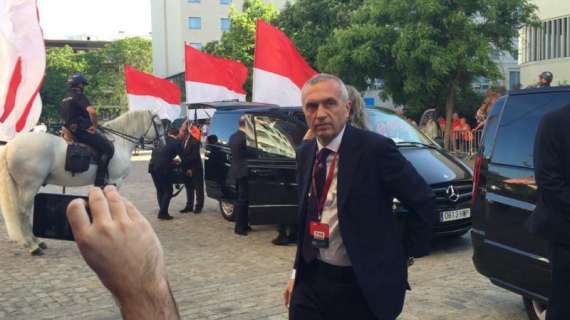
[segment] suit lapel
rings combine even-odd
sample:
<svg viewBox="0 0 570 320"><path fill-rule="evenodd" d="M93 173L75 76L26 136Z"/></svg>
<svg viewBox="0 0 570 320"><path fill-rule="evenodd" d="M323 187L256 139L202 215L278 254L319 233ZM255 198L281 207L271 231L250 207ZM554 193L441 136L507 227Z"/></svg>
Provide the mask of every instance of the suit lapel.
<svg viewBox="0 0 570 320"><path fill-rule="evenodd" d="M359 160L361 156L362 150L360 147L360 142L357 136L355 129L348 125L347 126L344 133L339 151L339 159L337 183L338 199L338 205L339 215L343 212L342 208L344 207L354 179Z"/></svg>
<svg viewBox="0 0 570 320"><path fill-rule="evenodd" d="M303 146L301 150L299 169L300 169L300 185L299 185L301 192L300 191L301 201L301 205L300 209L304 211L304 209L306 206L307 195L310 184L311 173L312 169L312 165L315 159L316 153L317 144L315 138L307 143L307 145Z"/></svg>

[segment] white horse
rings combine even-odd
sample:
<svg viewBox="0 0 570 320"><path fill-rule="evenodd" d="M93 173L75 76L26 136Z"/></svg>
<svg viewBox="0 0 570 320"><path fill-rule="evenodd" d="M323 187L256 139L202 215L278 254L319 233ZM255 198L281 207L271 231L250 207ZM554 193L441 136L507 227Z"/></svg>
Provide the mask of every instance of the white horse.
<svg viewBox="0 0 570 320"><path fill-rule="evenodd" d="M97 165L91 164L87 171L73 175L65 169L67 142L62 138L51 134L30 132L19 135L4 146L0 146L0 208L2 212L10 240L15 241L27 248L32 254L42 254L42 249L48 248L45 244L33 236L30 220L30 215L35 196L42 185L49 184L64 186L82 186L94 183ZM130 158L137 142L142 139L152 140L164 145L164 133L161 121L155 113L146 110L128 112L113 120L105 123L104 127L119 132L121 136L107 134L108 138L113 141L115 152L108 165L109 178L108 182L120 186L130 170L131 165Z"/></svg>

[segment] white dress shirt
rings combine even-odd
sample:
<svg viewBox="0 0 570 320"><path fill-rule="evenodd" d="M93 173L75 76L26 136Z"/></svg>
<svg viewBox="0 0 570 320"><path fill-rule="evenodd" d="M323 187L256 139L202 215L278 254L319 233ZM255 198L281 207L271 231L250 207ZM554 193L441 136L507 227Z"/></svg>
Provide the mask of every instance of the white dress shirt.
<svg viewBox="0 0 570 320"><path fill-rule="evenodd" d="M326 148L334 152L327 157L327 167L326 172L328 173L336 153L337 159L333 175L333 179L325 201L323 211L321 217L321 223L329 225L329 247L325 249L321 248L318 254L317 259L329 264L337 266L351 266L350 260L345 248L340 230L338 216L338 197L337 184L338 164L340 160L338 153L346 126L341 131L328 145L324 146L317 139L317 146L319 152L322 148Z"/></svg>

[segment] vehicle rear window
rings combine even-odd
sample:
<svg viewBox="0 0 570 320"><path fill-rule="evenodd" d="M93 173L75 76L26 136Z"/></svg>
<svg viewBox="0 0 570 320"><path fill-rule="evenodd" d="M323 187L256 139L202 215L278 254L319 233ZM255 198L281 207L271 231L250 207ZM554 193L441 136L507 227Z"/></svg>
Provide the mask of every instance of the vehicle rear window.
<svg viewBox="0 0 570 320"><path fill-rule="evenodd" d="M211 127L209 129L209 134L217 136L219 144L226 145L228 144L230 136L238 130L239 124L239 120L240 114L235 112L227 113L217 112L213 118Z"/></svg>
<svg viewBox="0 0 570 320"><path fill-rule="evenodd" d="M491 154L492 148L492 141L494 141L498 127L500 113L507 97L503 96L498 99L491 109L486 120L483 136L483 151L485 158L489 158Z"/></svg>
<svg viewBox="0 0 570 320"><path fill-rule="evenodd" d="M260 157L265 158L276 158L295 159L295 147L301 142L306 130L306 126L301 122L296 120L266 115L257 115L254 117L255 127L255 135L257 143L256 147L259 152Z"/></svg>
<svg viewBox="0 0 570 320"><path fill-rule="evenodd" d="M546 94L531 94L510 96L505 106L499 127L495 146L493 150L492 162L529 168L533 168L533 153L535 136L539 122L545 114L560 108L570 102L570 93L564 92L549 92Z"/></svg>

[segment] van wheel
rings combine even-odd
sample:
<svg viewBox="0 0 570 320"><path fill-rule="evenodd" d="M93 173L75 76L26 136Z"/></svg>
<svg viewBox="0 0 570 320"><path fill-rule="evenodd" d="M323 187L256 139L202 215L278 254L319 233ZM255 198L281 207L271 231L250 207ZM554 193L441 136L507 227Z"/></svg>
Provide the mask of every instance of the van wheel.
<svg viewBox="0 0 570 320"><path fill-rule="evenodd" d="M235 221L234 209L234 205L233 202L226 200L219 200L219 205L221 213L224 219L228 220L229 221Z"/></svg>
<svg viewBox="0 0 570 320"><path fill-rule="evenodd" d="M530 320L545 320L546 318L547 305L539 301L523 297L523 301L525 308L527 314Z"/></svg>

